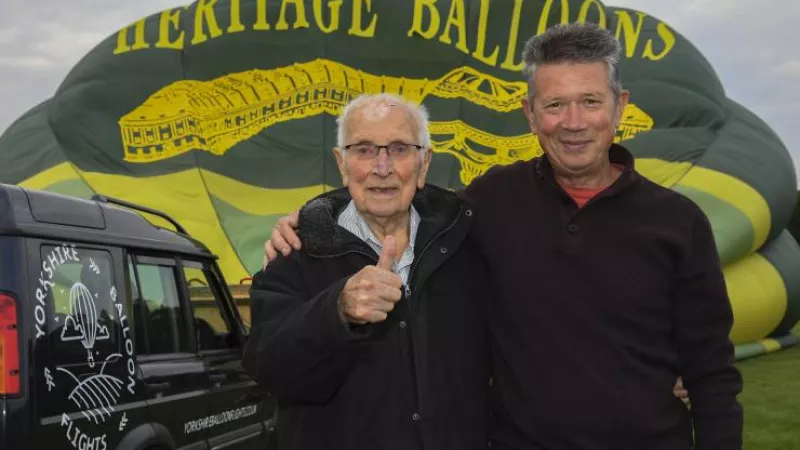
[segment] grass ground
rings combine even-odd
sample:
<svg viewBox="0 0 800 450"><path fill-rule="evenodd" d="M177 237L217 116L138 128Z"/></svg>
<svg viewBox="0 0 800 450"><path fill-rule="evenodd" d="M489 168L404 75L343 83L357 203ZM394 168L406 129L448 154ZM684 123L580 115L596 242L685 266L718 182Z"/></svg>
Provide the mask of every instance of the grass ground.
<svg viewBox="0 0 800 450"><path fill-rule="evenodd" d="M744 442L744 450L800 450L800 345L768 355L743 361L737 364L744 378L744 389L739 398L744 410L745 417L744 426L745 431ZM793 331L800 337L800 324Z"/></svg>

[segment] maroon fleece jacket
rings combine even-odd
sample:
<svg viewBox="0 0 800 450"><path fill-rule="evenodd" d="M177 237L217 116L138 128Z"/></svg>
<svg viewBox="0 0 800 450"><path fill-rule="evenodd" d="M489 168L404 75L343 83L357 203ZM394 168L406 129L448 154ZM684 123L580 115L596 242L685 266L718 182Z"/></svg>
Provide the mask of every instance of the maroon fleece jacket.
<svg viewBox="0 0 800 450"><path fill-rule="evenodd" d="M610 151L610 161L626 167L617 181L581 208L556 184L550 163L545 157L491 169L461 193L476 209L471 236L487 258L494 291L491 310L495 397L494 404L493 449L545 449L672 450L692 448L693 439L698 450L739 450L742 446L742 410L736 398L742 387L741 376L733 365L734 350L729 338L733 317L710 224L701 210L688 198L645 179L634 170L633 156L616 143ZM691 412L673 394L673 385L680 374L691 395Z"/></svg>

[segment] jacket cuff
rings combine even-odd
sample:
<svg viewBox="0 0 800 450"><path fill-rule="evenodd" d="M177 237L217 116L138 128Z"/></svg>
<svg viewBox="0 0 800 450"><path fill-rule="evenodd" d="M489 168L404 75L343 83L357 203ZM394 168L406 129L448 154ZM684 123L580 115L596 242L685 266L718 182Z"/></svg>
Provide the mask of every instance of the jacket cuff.
<svg viewBox="0 0 800 450"><path fill-rule="evenodd" d="M318 310L320 320L317 323L323 324L319 333L317 333L317 344L322 347L328 347L332 344L341 343L356 342L370 338L372 336L373 324L360 325L347 323L339 312L339 296L349 278L349 276L335 283L328 288L319 300L323 303Z"/></svg>

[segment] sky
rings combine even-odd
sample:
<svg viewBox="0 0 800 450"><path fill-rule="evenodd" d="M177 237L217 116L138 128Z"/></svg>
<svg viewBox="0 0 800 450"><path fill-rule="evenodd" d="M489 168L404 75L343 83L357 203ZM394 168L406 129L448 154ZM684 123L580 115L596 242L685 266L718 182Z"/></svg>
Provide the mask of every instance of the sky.
<svg viewBox="0 0 800 450"><path fill-rule="evenodd" d="M800 50L800 28L795 23L800 14L800 0L766 0L759 2L752 0L605 0L605 5L622 6L640 10L665 22L692 42L715 68L729 97L747 107L771 126L791 152L796 168L800 167L800 133L795 133L800 115ZM0 133L25 112L52 95L71 67L99 42L122 27L144 16L189 2L170 0L0 0Z"/></svg>

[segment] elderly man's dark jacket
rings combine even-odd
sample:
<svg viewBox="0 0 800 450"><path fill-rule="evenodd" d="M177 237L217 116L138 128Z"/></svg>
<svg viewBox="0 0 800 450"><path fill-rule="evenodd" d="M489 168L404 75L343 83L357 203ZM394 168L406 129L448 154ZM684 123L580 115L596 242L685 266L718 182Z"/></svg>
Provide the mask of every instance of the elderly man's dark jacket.
<svg viewBox="0 0 800 450"><path fill-rule="evenodd" d="M339 315L336 302L347 280L364 266L377 264L378 256L368 245L336 223L336 217L349 204L349 194L343 189L313 200L300 211L300 228L303 250L277 259L256 275L251 288L253 328L244 356L245 367L279 402L277 429L280 450L413 449L459 450L486 449L488 358L485 318L486 288L481 256L466 239L473 214L452 192L428 185L417 193L412 203L422 218L416 239L408 289L384 322L359 326L345 325Z"/></svg>

